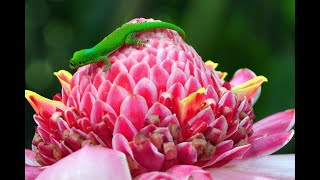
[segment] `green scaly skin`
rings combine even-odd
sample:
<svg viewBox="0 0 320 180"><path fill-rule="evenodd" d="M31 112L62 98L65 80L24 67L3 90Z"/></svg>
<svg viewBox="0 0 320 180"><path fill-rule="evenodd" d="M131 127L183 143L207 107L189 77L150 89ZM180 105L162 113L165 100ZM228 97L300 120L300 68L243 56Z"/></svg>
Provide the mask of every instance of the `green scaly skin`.
<svg viewBox="0 0 320 180"><path fill-rule="evenodd" d="M147 42L139 39L135 37L136 33L149 30L160 28L164 28L171 29L177 31L185 39L185 33L183 29L173 24L166 22L138 22L136 23L129 23L125 24L118 28L106 37L100 42L95 46L89 49L85 49L77 51L73 54L73 56L70 61L69 68L73 69L89 64L102 61L105 61L106 65L106 70L110 69L110 63L107 57L113 52L123 45L125 44L130 45L143 45L144 47L144 42Z"/></svg>

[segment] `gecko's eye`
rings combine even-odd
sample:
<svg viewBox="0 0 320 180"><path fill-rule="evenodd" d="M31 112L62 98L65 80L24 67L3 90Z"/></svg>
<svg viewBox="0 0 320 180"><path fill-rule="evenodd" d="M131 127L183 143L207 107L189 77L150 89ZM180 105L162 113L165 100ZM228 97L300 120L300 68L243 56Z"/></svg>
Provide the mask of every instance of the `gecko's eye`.
<svg viewBox="0 0 320 180"><path fill-rule="evenodd" d="M73 61L70 61L70 65L73 66L75 65Z"/></svg>

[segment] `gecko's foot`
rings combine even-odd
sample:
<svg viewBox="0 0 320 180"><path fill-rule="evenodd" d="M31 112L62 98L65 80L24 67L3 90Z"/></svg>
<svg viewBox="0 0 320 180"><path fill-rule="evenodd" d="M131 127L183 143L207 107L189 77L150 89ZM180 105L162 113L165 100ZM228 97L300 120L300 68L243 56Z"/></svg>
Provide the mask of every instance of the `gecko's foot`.
<svg viewBox="0 0 320 180"><path fill-rule="evenodd" d="M150 41L148 39L146 40L140 40L136 43L135 43L137 48L140 46L146 47L146 43Z"/></svg>
<svg viewBox="0 0 320 180"><path fill-rule="evenodd" d="M142 40L141 43L141 45L145 47L147 42L149 42L149 39L145 39L147 40Z"/></svg>

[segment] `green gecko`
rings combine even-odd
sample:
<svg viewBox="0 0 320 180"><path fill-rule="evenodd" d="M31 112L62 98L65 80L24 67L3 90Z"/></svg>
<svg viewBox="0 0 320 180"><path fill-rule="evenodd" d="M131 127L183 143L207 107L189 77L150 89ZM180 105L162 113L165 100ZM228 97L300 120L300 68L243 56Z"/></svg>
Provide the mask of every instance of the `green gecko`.
<svg viewBox="0 0 320 180"><path fill-rule="evenodd" d="M70 61L69 68L73 69L89 64L102 61L106 61L106 67L105 71L109 69L111 65L107 57L109 55L120 47L125 44L129 45L132 44L141 45L145 45L144 43L148 41L148 40L143 41L135 37L138 32L145 31L153 29L162 28L166 28L171 29L177 31L185 39L185 33L183 29L173 24L166 22L138 22L136 23L128 23L124 24L119 28L114 31L103 39L103 40L93 47L89 49L85 49L77 51L73 54L73 56Z"/></svg>

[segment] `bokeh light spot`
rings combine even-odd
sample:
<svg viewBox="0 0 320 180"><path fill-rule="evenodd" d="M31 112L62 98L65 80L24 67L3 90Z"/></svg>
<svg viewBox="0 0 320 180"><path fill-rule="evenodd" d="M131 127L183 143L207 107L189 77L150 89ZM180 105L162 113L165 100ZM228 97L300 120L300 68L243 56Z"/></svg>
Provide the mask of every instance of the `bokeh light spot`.
<svg viewBox="0 0 320 180"><path fill-rule="evenodd" d="M53 71L51 67L47 61L41 60L42 61L38 60L32 62L26 67L25 76L25 82L28 88L33 90L34 91L41 91L45 90L49 87L53 80L54 74L53 76Z"/></svg>
<svg viewBox="0 0 320 180"><path fill-rule="evenodd" d="M59 48L63 48L67 45L72 41L73 35L72 29L70 25L68 23L61 20L52 20L45 27L43 32L45 41L47 45L52 47Z"/></svg>
<svg viewBox="0 0 320 180"><path fill-rule="evenodd" d="M31 28L38 27L46 23L48 19L50 13L47 2L43 0L30 0L26 3L25 8L25 24L26 28Z"/></svg>

